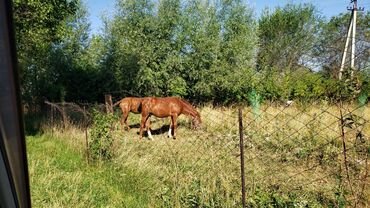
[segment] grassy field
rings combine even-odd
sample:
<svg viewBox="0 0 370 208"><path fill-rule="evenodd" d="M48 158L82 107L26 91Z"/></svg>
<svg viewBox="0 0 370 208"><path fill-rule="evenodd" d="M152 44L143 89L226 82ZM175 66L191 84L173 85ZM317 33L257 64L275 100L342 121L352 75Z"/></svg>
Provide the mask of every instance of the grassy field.
<svg viewBox="0 0 370 208"><path fill-rule="evenodd" d="M111 164L100 164L88 165L82 154L75 150L60 138L53 138L52 135L47 134L40 136L27 137L27 144L31 190L32 203L33 207L146 207L150 199L149 197L154 190L150 185L154 183L144 174L132 169L122 169L122 167Z"/></svg>
<svg viewBox="0 0 370 208"><path fill-rule="evenodd" d="M31 180L32 199L35 207L107 207L241 207L239 143L237 108L216 108L205 106L200 109L204 127L197 131L191 131L187 118L181 117L176 141L166 138L169 119L153 119L152 131L155 140L139 140L138 131L139 115L130 115L129 122L133 128L128 132L122 131L118 123L113 133L114 142L112 149L114 156L111 162L99 162L88 165L84 159L86 150L83 131L73 128L64 131L47 128L45 135L27 138ZM294 106L288 108L275 105L265 105L258 109L244 108L244 120L247 204L251 207L343 207L348 206L367 207L369 203L369 181L367 177L370 127L368 122L370 118L370 107L357 108L349 104L342 108L342 113L346 116L348 123L344 128L344 137L347 147L347 165L344 165L341 129L339 124L340 110L337 106L319 105L305 108Z"/></svg>

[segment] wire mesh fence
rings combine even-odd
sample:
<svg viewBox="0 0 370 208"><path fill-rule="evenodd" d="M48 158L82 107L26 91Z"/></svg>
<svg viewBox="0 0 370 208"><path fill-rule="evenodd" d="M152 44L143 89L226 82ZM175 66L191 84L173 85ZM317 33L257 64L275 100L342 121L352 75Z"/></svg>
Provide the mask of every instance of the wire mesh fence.
<svg viewBox="0 0 370 208"><path fill-rule="evenodd" d="M139 140L140 114L129 114L130 132L123 128L120 123L120 109L114 108L116 115L111 132L115 141L112 147L115 155L114 162L124 166L134 166L158 179L153 189L157 192L156 198L165 206L187 206L234 207L242 205L242 184L240 169L245 171L246 206L259 207L274 204L278 206L344 205L362 207L368 204L368 191L369 117L370 113L368 104L362 104L340 102L336 104L322 102L316 104L302 105L266 102L257 105L226 107L216 107L211 105L197 106L202 118L202 129L195 131L191 129L190 119L180 116L177 140L170 139L167 135L171 119L151 117L154 140ZM79 105L71 103L48 103L50 124L56 125L60 121L59 126L65 128L69 125L76 125L82 128L93 128L91 113L92 107L105 113L108 108L103 105ZM240 164L240 132L244 137L244 149L245 167ZM238 113L239 108L243 113L242 120L244 124L242 131L238 127L239 118ZM88 158L88 143L86 143L86 153Z"/></svg>

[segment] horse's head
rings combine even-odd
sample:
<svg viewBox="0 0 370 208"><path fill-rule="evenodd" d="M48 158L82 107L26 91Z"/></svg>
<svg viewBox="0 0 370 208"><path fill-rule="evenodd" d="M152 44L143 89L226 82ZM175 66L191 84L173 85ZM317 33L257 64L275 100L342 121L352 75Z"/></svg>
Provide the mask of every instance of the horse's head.
<svg viewBox="0 0 370 208"><path fill-rule="evenodd" d="M192 122L192 128L195 129L201 129L202 127L202 123L199 113L197 113L197 115L193 117Z"/></svg>

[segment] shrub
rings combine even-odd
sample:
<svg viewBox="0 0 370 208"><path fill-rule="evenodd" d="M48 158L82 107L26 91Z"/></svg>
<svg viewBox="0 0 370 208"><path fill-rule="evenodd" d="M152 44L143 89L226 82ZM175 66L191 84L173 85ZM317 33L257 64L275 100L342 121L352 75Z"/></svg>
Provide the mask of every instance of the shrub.
<svg viewBox="0 0 370 208"><path fill-rule="evenodd" d="M111 159L113 155L112 148L113 140L112 131L113 115L109 114L102 113L94 109L92 115L92 120L93 122L89 144L89 153L90 157L94 160L98 159L109 160Z"/></svg>

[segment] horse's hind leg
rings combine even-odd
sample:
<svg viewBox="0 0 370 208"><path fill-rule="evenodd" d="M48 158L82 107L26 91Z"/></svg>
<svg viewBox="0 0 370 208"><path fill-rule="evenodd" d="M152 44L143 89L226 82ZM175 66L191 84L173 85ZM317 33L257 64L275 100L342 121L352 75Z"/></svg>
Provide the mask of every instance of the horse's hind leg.
<svg viewBox="0 0 370 208"><path fill-rule="evenodd" d="M149 139L151 139L152 141L153 137L150 130L150 125L151 125L149 117L148 118L146 122L146 128L148 135Z"/></svg>
<svg viewBox="0 0 370 208"><path fill-rule="evenodd" d="M121 125L124 130L124 123L127 128L127 131L131 130L130 129L130 128L127 122L129 112L128 114L128 112L126 113L127 112L123 113L121 120Z"/></svg>
<svg viewBox="0 0 370 208"><path fill-rule="evenodd" d="M142 139L143 135L143 133L145 126L147 119L148 121L149 115L147 114L142 114L141 122L140 127L140 139Z"/></svg>
<svg viewBox="0 0 370 208"><path fill-rule="evenodd" d="M127 131L130 131L130 128L128 122L128 118L129 112L127 112L124 119L124 122L127 128Z"/></svg>
<svg viewBox="0 0 370 208"><path fill-rule="evenodd" d="M120 120L121 127L124 131L124 116L123 114Z"/></svg>

